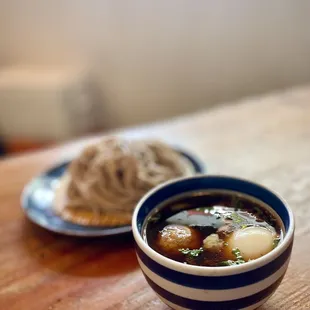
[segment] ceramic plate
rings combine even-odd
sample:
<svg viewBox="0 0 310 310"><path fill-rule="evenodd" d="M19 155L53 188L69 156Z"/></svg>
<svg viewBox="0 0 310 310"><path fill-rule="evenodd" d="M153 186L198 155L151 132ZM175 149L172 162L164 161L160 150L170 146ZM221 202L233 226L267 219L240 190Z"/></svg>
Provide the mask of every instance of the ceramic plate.
<svg viewBox="0 0 310 310"><path fill-rule="evenodd" d="M48 230L58 233L75 236L88 237L96 237L121 234L131 232L131 225L112 227L108 227L100 226L98 227L84 226L65 221L53 212L52 205L54 197L54 191L60 179L66 170L69 162L64 163L54 167L35 178L26 186L23 192L21 201L22 207L27 216L31 221ZM192 164L193 170L197 173L203 173L205 169L202 163L192 155L187 152L178 150L178 152Z"/></svg>

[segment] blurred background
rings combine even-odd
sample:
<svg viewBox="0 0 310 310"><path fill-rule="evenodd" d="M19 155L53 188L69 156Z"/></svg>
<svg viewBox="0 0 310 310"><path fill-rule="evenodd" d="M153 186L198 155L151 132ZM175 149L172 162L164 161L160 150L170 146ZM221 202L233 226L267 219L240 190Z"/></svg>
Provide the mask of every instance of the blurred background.
<svg viewBox="0 0 310 310"><path fill-rule="evenodd" d="M242 97L251 96L308 83L310 79L310 1L278 0L273 1L259 0L230 1L194 0L147 1L141 0L124 1L112 0L0 0L0 153L14 153L36 148L96 132L166 119L183 114L210 108L215 105L234 101Z"/></svg>

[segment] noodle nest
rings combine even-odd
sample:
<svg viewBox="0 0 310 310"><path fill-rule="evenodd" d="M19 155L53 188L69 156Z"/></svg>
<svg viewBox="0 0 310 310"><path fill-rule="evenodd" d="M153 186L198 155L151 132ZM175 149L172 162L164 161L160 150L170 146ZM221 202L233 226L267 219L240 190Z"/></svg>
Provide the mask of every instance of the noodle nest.
<svg viewBox="0 0 310 310"><path fill-rule="evenodd" d="M142 196L153 187L161 183L174 178L194 174L193 168L190 162L166 144L156 141L127 140L116 138L108 138L87 147L83 150L79 157L72 161L67 172L62 178L56 190L53 207L55 212L65 220L82 225L97 226L115 226L126 225L130 223L133 209Z"/></svg>

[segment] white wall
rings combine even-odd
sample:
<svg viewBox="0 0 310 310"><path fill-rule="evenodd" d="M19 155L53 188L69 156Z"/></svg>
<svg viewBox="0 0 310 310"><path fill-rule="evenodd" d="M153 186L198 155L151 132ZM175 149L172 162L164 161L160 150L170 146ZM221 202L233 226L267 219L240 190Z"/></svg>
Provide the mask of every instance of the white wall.
<svg viewBox="0 0 310 310"><path fill-rule="evenodd" d="M0 0L0 64L18 63L51 64L81 62L92 66L105 99L105 106L103 119L108 126L112 127L152 120L198 109L223 100L228 100L281 87L310 81L310 1L286 0L225 1L219 0L131 0Z"/></svg>

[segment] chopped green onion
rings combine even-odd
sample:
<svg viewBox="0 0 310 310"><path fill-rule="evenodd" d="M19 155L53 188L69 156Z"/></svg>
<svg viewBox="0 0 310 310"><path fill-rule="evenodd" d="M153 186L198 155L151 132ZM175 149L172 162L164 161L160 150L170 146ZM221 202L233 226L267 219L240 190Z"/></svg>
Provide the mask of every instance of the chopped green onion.
<svg viewBox="0 0 310 310"><path fill-rule="evenodd" d="M242 256L240 250L237 248L236 248L232 250L232 254L234 254L236 258L236 260L231 260L223 261L218 264L220 266L230 266L239 265L245 263L245 261Z"/></svg>
<svg viewBox="0 0 310 310"><path fill-rule="evenodd" d="M281 240L281 239L282 238L278 237L274 239L273 242L273 248L276 248Z"/></svg>
<svg viewBox="0 0 310 310"><path fill-rule="evenodd" d="M182 254L189 255L193 257L196 257L203 252L203 248L202 247L198 249L195 249L191 250L187 248L188 249L179 249L179 250Z"/></svg>

